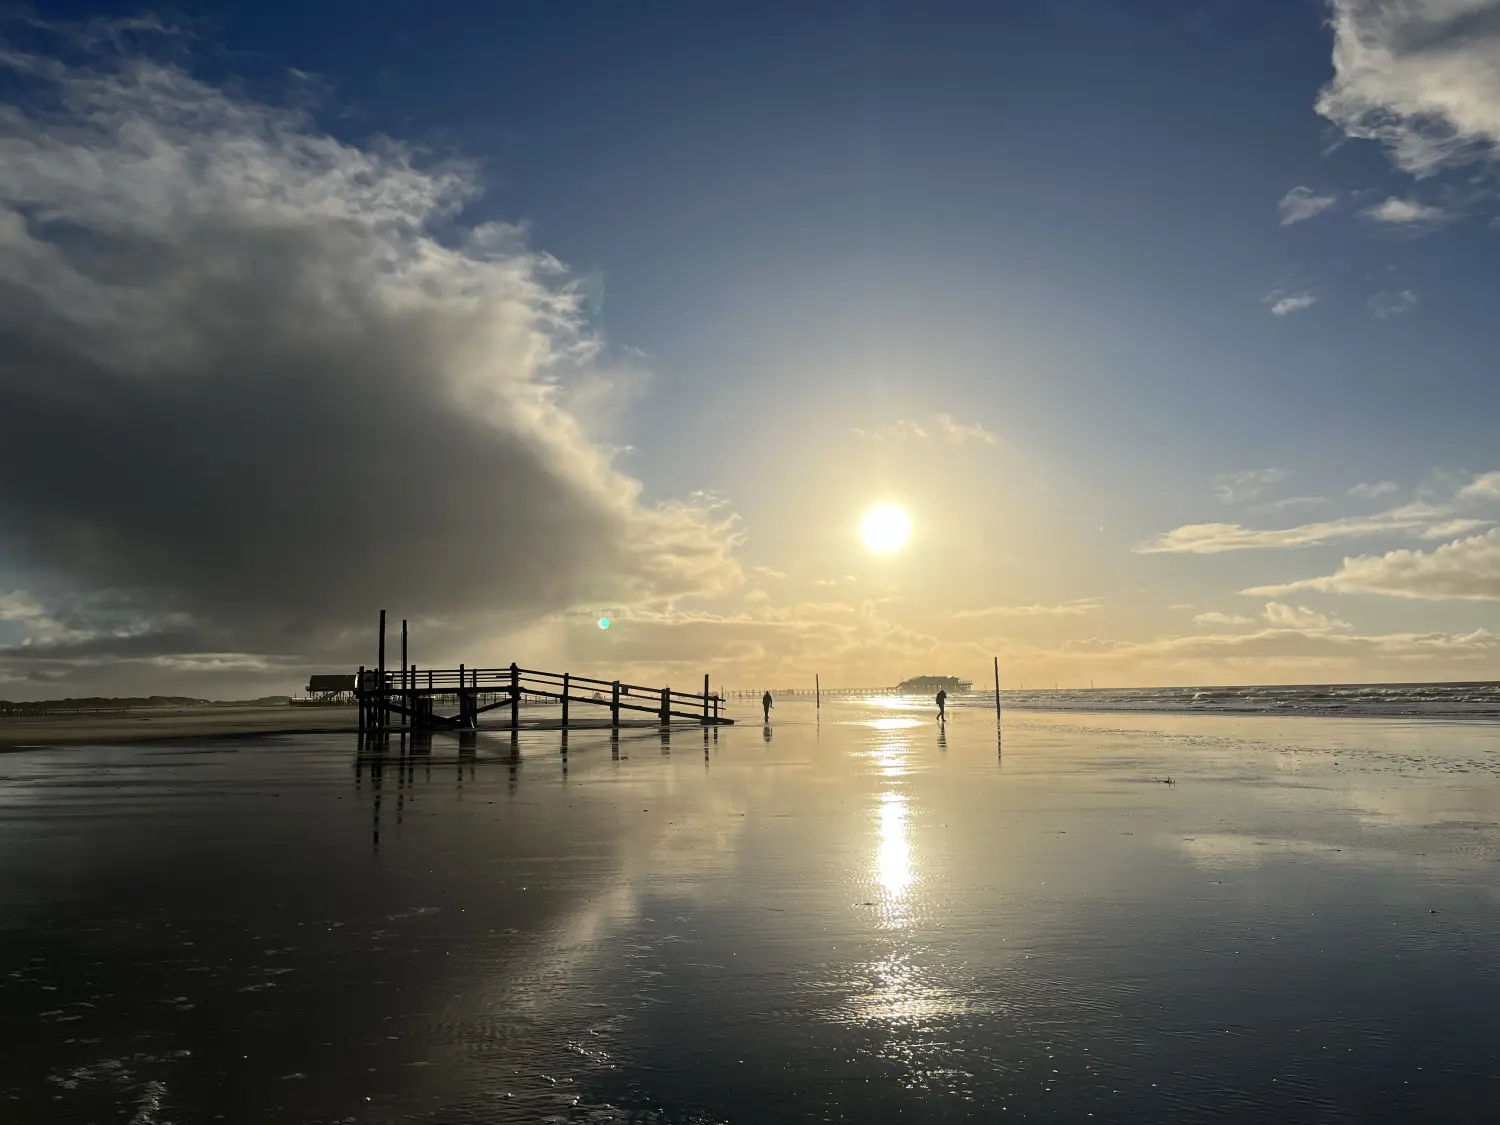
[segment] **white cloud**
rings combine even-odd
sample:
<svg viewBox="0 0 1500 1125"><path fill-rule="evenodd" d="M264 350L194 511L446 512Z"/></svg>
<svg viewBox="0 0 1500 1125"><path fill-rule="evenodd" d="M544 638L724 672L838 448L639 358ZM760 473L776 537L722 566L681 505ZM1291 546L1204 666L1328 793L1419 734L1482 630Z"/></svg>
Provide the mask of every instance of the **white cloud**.
<svg viewBox="0 0 1500 1125"><path fill-rule="evenodd" d="M1386 146L1397 166L1418 176L1428 176L1448 166L1494 158L1500 145L1500 0L1329 0L1334 77L1320 92L1316 109L1353 138L1374 140Z"/></svg>
<svg viewBox="0 0 1500 1125"><path fill-rule="evenodd" d="M1268 487L1286 481L1291 475L1291 471L1281 468L1272 467L1219 474L1211 479L1214 496L1226 503L1240 503L1255 499Z"/></svg>
<svg viewBox="0 0 1500 1125"><path fill-rule="evenodd" d="M1364 499L1373 499L1394 493L1399 490L1399 486L1396 482L1388 481L1359 483L1348 490L1348 495L1355 498Z"/></svg>
<svg viewBox="0 0 1500 1125"><path fill-rule="evenodd" d="M1441 538L1478 530L1495 521L1460 515L1470 507L1500 499L1500 471L1481 475L1457 491L1450 500L1441 503L1417 502L1365 516L1351 516L1277 529L1254 529L1235 523L1206 523L1181 526L1136 547L1137 553L1172 553L1215 554L1239 550L1303 548L1351 538L1398 534L1427 538Z"/></svg>
<svg viewBox="0 0 1500 1125"><path fill-rule="evenodd" d="M994 447L999 445L998 437L978 423L959 423L949 414L939 413L924 421L898 420L872 430L855 429L854 433L864 439L877 442L936 441L953 445L975 443Z"/></svg>
<svg viewBox="0 0 1500 1125"><path fill-rule="evenodd" d="M972 619L998 617L1033 617L1080 616L1096 611L1104 604L1100 598L1085 598L1057 604L999 605L977 609L955 611L951 616L956 619Z"/></svg>
<svg viewBox="0 0 1500 1125"><path fill-rule="evenodd" d="M1453 216L1443 208L1404 198L1390 197L1381 203L1368 208L1362 212L1366 217L1383 224L1418 226L1433 226L1450 220Z"/></svg>
<svg viewBox="0 0 1500 1125"><path fill-rule="evenodd" d="M1337 202L1337 195L1320 195L1311 188L1304 186L1296 186L1289 190L1277 205L1280 218L1280 225L1286 226L1311 219L1335 206Z"/></svg>
<svg viewBox="0 0 1500 1125"><path fill-rule="evenodd" d="M1378 318L1385 319L1408 312L1417 306L1418 298L1414 292L1408 289L1397 291L1387 291L1374 294L1367 300L1367 306L1372 314Z"/></svg>
<svg viewBox="0 0 1500 1125"><path fill-rule="evenodd" d="M1319 299L1311 293L1303 292L1284 294L1279 291L1273 291L1263 299L1270 307L1271 314L1280 317L1311 308Z"/></svg>
<svg viewBox="0 0 1500 1125"><path fill-rule="evenodd" d="M1319 613L1304 606L1294 606L1272 601L1265 606L1264 617L1273 627L1281 629L1293 629L1311 632L1322 632L1347 630L1353 628L1349 623L1337 618Z"/></svg>
<svg viewBox="0 0 1500 1125"><path fill-rule="evenodd" d="M1196 625L1245 626L1255 624L1255 619L1239 615L1230 614L1214 611L1196 615L1193 620Z"/></svg>
<svg viewBox="0 0 1500 1125"><path fill-rule="evenodd" d="M1254 595L1279 596L1292 592L1310 590L1343 594L1374 594L1422 600L1500 600L1500 528L1484 534L1458 540L1430 551L1400 549L1381 555L1346 557L1334 574L1272 586L1256 587L1243 592Z"/></svg>
<svg viewBox="0 0 1500 1125"><path fill-rule="evenodd" d="M1458 497L1461 501L1491 501L1500 500L1500 471L1492 471L1479 476L1459 490Z"/></svg>

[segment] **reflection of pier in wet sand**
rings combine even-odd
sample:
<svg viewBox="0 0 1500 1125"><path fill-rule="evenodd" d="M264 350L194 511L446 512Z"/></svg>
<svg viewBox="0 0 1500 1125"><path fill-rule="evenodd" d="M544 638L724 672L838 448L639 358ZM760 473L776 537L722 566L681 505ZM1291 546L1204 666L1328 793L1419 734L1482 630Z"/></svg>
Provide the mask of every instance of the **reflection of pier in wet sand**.
<svg viewBox="0 0 1500 1125"><path fill-rule="evenodd" d="M372 798L372 845L379 851L384 799L392 774L395 781L395 823L398 829L403 824L407 795L416 796L417 768L421 764L424 786L433 783L434 729L410 729L389 732L397 737L361 735L355 744L354 775L356 793L368 782ZM439 766L454 766L458 800L463 801L466 783L477 784L481 731L460 729L456 733L456 753L452 758L437 756ZM673 727L647 724L628 729L623 739L620 730L610 730L608 741L613 762L628 760L628 753L622 755L622 744L659 745L661 755L671 755ZM485 741L493 748L503 748L502 754L485 757L492 767L508 770L507 795L514 797L519 786L522 760L520 733L496 730ZM701 726L704 769L708 769L719 742L719 729L713 724ZM564 781L569 773L569 730L553 727L559 734L557 761ZM678 737L690 737L679 726ZM446 737L442 741L450 747L454 743Z"/></svg>
<svg viewBox="0 0 1500 1125"><path fill-rule="evenodd" d="M524 729L520 713L523 704L559 704L561 718L533 719L524 724L527 729L619 729L623 726L655 725L668 726L675 720L711 726L734 722L722 714L722 696L710 691L709 676L705 674L702 692L686 692L520 667L514 663L502 668L421 669L407 661L407 627L403 620L401 665L389 670L385 657L386 613L381 611L378 666L370 670L361 665L353 683L362 735L377 735L397 730L477 729L480 715L508 707L510 731ZM593 714L574 717L574 705L595 709ZM651 718L627 718L622 712Z"/></svg>

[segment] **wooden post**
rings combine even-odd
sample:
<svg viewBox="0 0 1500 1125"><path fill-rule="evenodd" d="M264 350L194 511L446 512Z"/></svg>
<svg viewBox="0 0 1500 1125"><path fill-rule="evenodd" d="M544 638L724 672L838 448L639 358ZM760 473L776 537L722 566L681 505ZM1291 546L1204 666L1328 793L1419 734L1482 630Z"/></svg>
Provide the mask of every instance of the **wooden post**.
<svg viewBox="0 0 1500 1125"><path fill-rule="evenodd" d="M1002 720L1001 701L1000 686L998 668L998 657L994 657L994 664L995 694L995 702L997 721L997 738L999 733Z"/></svg>
<svg viewBox="0 0 1500 1125"><path fill-rule="evenodd" d="M710 683L709 675L705 673L704 680L703 705L703 723L706 727L709 721L709 711L710 705L709 701Z"/></svg>
<svg viewBox="0 0 1500 1125"><path fill-rule="evenodd" d="M620 682L617 680L612 682L611 723L612 730L618 731L620 718Z"/></svg>
<svg viewBox="0 0 1500 1125"><path fill-rule="evenodd" d="M386 716L385 707L386 682L385 657L386 623L386 610L380 610L379 637L377 699L378 714L375 725L380 728L384 729Z"/></svg>
<svg viewBox="0 0 1500 1125"><path fill-rule="evenodd" d="M408 676L408 625L407 620L403 618L402 627L402 634L401 651L402 663L400 697L403 707L409 711L410 698L409 697L407 680ZM402 715L402 726L405 727L409 722L409 715Z"/></svg>
<svg viewBox="0 0 1500 1125"><path fill-rule="evenodd" d="M819 674L815 674L815 691L816 709L820 710L821 704L820 677Z"/></svg>
<svg viewBox="0 0 1500 1125"><path fill-rule="evenodd" d="M562 714L562 728L565 732L568 728L569 714L570 674L564 672L562 680L562 698L561 702Z"/></svg>
<svg viewBox="0 0 1500 1125"><path fill-rule="evenodd" d="M660 722L664 726L668 725L670 718L670 689L665 687L661 690L660 705Z"/></svg>
<svg viewBox="0 0 1500 1125"><path fill-rule="evenodd" d="M511 696L510 700L511 722L511 731L516 732L519 728L520 676L518 666L512 661L510 668Z"/></svg>
<svg viewBox="0 0 1500 1125"><path fill-rule="evenodd" d="M365 734L367 727L367 704L365 696L365 666L361 665L358 673L356 695L358 707L358 728L361 735Z"/></svg>

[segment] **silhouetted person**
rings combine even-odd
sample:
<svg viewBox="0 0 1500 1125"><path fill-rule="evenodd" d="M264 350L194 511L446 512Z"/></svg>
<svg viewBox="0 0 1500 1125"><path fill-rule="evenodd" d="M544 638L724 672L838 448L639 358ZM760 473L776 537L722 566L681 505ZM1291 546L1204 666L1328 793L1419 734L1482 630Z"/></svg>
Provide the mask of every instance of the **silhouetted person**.
<svg viewBox="0 0 1500 1125"><path fill-rule="evenodd" d="M938 709L938 717L937 721L944 722L946 717L945 712L945 707L947 695L946 690L940 688L936 695L935 699Z"/></svg>
<svg viewBox="0 0 1500 1125"><path fill-rule="evenodd" d="M764 722L769 723L769 713L773 706L773 700L770 692L766 691L762 698L762 702L764 717Z"/></svg>

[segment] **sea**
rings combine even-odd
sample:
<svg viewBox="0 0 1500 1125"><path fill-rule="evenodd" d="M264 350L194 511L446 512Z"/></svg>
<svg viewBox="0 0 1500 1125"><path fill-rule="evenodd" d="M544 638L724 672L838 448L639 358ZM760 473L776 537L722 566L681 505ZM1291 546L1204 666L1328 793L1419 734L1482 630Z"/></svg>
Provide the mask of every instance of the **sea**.
<svg viewBox="0 0 1500 1125"><path fill-rule="evenodd" d="M1174 713L1203 713L1451 719L1500 719L1500 681L1442 683L1297 685L1096 689L1002 690L1002 708L1053 711L1108 711ZM993 691L976 690L950 698L950 706L993 710L995 701Z"/></svg>
<svg viewBox="0 0 1500 1125"><path fill-rule="evenodd" d="M431 1123L1089 1122L1494 1122L1500 1095L1500 732L1488 685L1212 690L1072 694L1068 710L1037 710L1008 693L1000 721L977 695L939 723L927 698L782 698L765 724L747 699L735 726L606 731L502 730L366 742L353 735L275 735L0 753L0 1122Z"/></svg>

